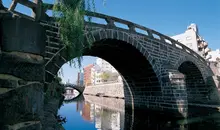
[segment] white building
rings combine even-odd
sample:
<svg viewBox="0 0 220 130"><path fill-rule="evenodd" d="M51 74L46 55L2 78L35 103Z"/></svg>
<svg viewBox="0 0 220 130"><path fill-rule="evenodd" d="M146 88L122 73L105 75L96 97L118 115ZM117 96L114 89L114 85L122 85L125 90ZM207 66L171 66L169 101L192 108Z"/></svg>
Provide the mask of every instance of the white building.
<svg viewBox="0 0 220 130"><path fill-rule="evenodd" d="M208 48L208 44L199 34L198 28L196 24L191 24L191 25L187 27L187 29L184 33L170 37L176 40L185 45L196 52L203 57L207 59L211 57L207 57L208 52L212 51Z"/></svg>
<svg viewBox="0 0 220 130"><path fill-rule="evenodd" d="M104 60L100 58L98 58L96 59L96 63L99 67L100 66L102 72L107 71L113 72L117 72L117 71L111 64Z"/></svg>
<svg viewBox="0 0 220 130"><path fill-rule="evenodd" d="M216 62L219 57L220 60L220 50L218 48L217 50L209 52L208 54L210 57L209 61L211 61Z"/></svg>
<svg viewBox="0 0 220 130"><path fill-rule="evenodd" d="M103 83L102 82L102 78L101 77L102 73L101 69L98 65L94 65L91 69L91 75L92 85L95 85Z"/></svg>

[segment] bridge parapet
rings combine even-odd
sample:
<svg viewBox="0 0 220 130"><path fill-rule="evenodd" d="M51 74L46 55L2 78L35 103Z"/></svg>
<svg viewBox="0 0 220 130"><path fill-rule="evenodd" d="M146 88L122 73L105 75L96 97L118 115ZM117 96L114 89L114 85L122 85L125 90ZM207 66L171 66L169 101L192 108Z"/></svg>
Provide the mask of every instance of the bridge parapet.
<svg viewBox="0 0 220 130"><path fill-rule="evenodd" d="M98 13L86 11L85 17L86 16L103 20L107 23L105 24L98 22L92 22L94 21L89 22L85 20L85 31L87 28L89 24L92 27L101 27L110 29L111 28L117 28L121 29L126 32L133 33L144 36L150 37L151 39L158 40L161 42L164 42L173 46L183 51L184 51L193 56L202 62L206 64L206 60L198 54L186 46L179 42L167 36L156 31L140 25L134 23L129 21L118 18L111 16L106 15ZM116 23L119 23L128 27L128 29L126 29L116 25ZM47 9L44 10L51 10L53 6L52 4L48 4ZM52 17L51 19L53 19Z"/></svg>
<svg viewBox="0 0 220 130"><path fill-rule="evenodd" d="M158 40L162 42L166 42L167 44L171 44L171 45L184 51L192 55L204 63L206 63L205 59L195 52L186 46L179 42L167 36L156 31L140 25L134 23L126 20L120 19L115 17L109 16L103 14L91 12L86 12L86 16L90 16L96 18L102 19L106 21L107 24L98 23L92 22L90 23L86 21L86 25L92 25L105 27L110 28L119 28L124 29L119 26L118 26L114 23L118 23L126 25L128 28L128 30L125 29L125 31L129 31L131 33L135 33L137 34L146 36L151 38L155 40ZM138 31L139 30L141 31Z"/></svg>
<svg viewBox="0 0 220 130"><path fill-rule="evenodd" d="M91 25L100 26L106 28L118 28L122 29L131 33L135 33L141 35L149 37L155 40L159 40L160 42L164 42L184 51L190 54L201 61L206 64L206 60L198 54L186 46L179 42L171 38L156 31L145 27L134 23L129 21L114 17L105 15L103 14L92 12L86 12L85 16L87 16L97 18L104 20L107 24L91 22L89 24L88 21L85 21L86 26L87 25ZM52 9L54 5L53 4L43 3L42 0L34 0L34 2L21 0L13 0L11 5L8 10L13 12L23 17L35 20L43 20L39 18L43 18L40 16L46 15L46 13L44 13L48 10L52 10ZM16 7L17 3L23 4L23 5L28 7L32 9L33 11L33 13L34 19L18 12L14 11L15 7ZM116 25L115 23L119 23L124 25L128 27L128 29L124 29ZM52 19L54 18L50 18L50 20Z"/></svg>
<svg viewBox="0 0 220 130"><path fill-rule="evenodd" d="M80 86L72 84L62 84L62 86L64 86L66 88L71 88L75 89L81 94L82 94L85 88L84 86Z"/></svg>
<svg viewBox="0 0 220 130"><path fill-rule="evenodd" d="M10 7L9 6L8 11L12 12L15 16L16 15L29 19L29 20L38 21L43 17L44 14L45 16L45 12L43 6L44 8L43 3L43 1L41 0L31 0L33 1L27 0L12 0ZM32 15L30 16L27 15L17 11L15 11L15 9L18 4L20 4L31 9L32 11Z"/></svg>

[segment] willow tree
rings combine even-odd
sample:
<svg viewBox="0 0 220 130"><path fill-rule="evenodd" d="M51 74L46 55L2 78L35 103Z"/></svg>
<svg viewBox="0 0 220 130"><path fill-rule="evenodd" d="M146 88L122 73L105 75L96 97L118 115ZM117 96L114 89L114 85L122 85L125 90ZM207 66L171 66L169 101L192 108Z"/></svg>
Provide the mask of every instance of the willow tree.
<svg viewBox="0 0 220 130"><path fill-rule="evenodd" d="M70 61L70 65L74 64L75 67L77 60L77 62L80 68L82 59L83 51L84 48L88 48L92 47L90 42L85 42L84 39L84 18L86 11L95 11L95 4L94 0L86 0L88 1L82 0L57 0L53 9L53 14L55 17L60 27L60 32L61 40L65 45L65 51L68 57L66 58L71 59ZM89 22L91 21L91 17L88 17ZM76 60L72 59L72 58L76 58Z"/></svg>

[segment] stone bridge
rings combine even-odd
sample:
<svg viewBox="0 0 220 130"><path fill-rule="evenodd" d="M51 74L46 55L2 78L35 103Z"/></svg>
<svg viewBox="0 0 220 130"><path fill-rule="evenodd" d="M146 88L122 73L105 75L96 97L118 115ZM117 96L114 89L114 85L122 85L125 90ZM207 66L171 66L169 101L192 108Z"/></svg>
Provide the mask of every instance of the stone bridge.
<svg viewBox="0 0 220 130"><path fill-rule="evenodd" d="M65 87L65 89L70 89L68 88L75 89L81 94L82 94L85 88L84 86L80 86L73 84L62 84L63 87Z"/></svg>
<svg viewBox="0 0 220 130"><path fill-rule="evenodd" d="M85 31L85 42L92 39L92 48L84 48L84 55L94 56L103 58L116 68L123 77L124 85L125 102L126 106L132 106L132 109L137 108L146 108L163 111L168 111L181 116L187 116L188 108L189 110L188 104L219 104L219 99L216 86L212 85L213 79L212 80L213 72L202 57L192 50L184 45L173 39L156 31L128 21L103 14L87 12L86 15L104 20L106 24L93 22L91 23L85 22L84 33ZM41 38L42 39L31 44L25 43L29 47L24 47L23 51L33 53L30 46L35 46L40 49L34 53L40 55L44 58L45 73L32 79L28 76L24 77L19 73L14 74L13 71L4 71L4 72L25 79L23 80L34 80L39 77L39 80L48 84L52 82L61 66L76 57L67 58L65 45L60 41L59 28L58 24L54 23L52 19L45 14L41 15L42 19L38 19L35 14L34 20L26 18L16 18L10 18L15 21L17 20L15 27L23 23L18 21L26 21L31 28L31 23L41 29L36 32L40 38L43 33L46 35L46 39ZM2 50L6 51L11 46L3 42ZM124 25L128 28L122 28L115 23L119 23ZM2 31L2 35L6 35L10 31ZM51 9L53 5L48 6L48 10ZM9 24L6 19L3 23ZM13 14L19 14L12 10ZM3 26L3 30L5 30L7 26ZM87 32L92 29L91 33Z"/></svg>

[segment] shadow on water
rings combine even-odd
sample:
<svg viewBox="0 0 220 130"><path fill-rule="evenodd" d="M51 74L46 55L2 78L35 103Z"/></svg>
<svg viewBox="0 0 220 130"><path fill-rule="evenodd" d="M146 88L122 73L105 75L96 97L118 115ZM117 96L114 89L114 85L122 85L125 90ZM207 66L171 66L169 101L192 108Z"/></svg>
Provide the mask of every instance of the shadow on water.
<svg viewBox="0 0 220 130"><path fill-rule="evenodd" d="M85 121L91 122L93 123L94 127L92 128L88 128L88 130L104 129L121 130L139 130L143 129L156 130L169 130L173 129L178 130L183 130L188 129L193 130L197 129L204 130L210 129L215 130L220 129L220 113L213 112L209 114L205 114L198 117L190 117L187 119L180 119L168 114L155 112L155 111L135 109L132 112L132 109L128 109L125 104L125 100L123 99L110 98L93 96L88 95L84 95L84 100L80 100L76 101L68 102L68 104L76 104L76 108L78 113L80 112L81 117L84 121L85 122L78 122L78 125L82 125L81 128L84 128L84 126L89 125ZM63 125L65 129L70 129L69 123L72 121L68 120L68 115L62 115L67 117L67 123ZM76 128L73 125L71 128L72 129ZM63 107L65 107L66 103L65 102ZM198 108L193 108L196 110ZM65 127L65 125L68 126L69 127ZM62 107L60 110L62 111ZM70 115L73 116L75 115Z"/></svg>
<svg viewBox="0 0 220 130"><path fill-rule="evenodd" d="M69 127L76 122L81 128L85 128L87 124L88 125L92 125L93 127L87 129L90 130L103 129L114 130L140 130L144 129L157 130L168 130L173 129L178 130L178 129L182 130L187 129L193 130L198 129L206 130L208 129L215 130L220 129L220 113L215 110L210 110L192 107L188 110L203 113L198 117L190 117L187 119L180 119L176 118L171 114L157 112L144 109L137 109L129 105L127 105L125 99L110 98L93 96L89 95L85 95L81 94L74 98L67 101L63 101L63 105L61 106L59 115L61 120L66 117L67 121L62 123L62 124L66 130L72 129L76 129L75 126ZM4 124L0 124L0 130L4 130L3 125ZM71 107L75 107L76 111ZM89 124L85 122L90 122ZM53 123L56 125L56 122Z"/></svg>

